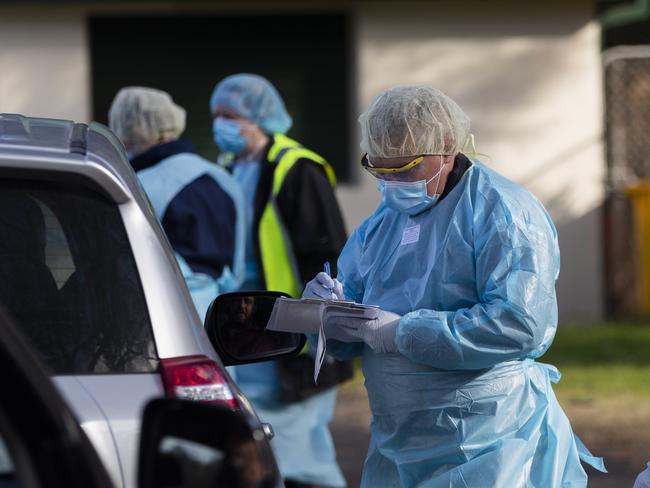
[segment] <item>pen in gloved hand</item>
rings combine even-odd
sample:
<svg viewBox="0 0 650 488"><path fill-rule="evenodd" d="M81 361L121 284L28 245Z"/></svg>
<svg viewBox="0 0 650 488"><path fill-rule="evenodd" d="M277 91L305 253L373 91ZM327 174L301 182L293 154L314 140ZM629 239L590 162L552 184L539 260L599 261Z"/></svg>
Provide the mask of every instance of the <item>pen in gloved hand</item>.
<svg viewBox="0 0 650 488"><path fill-rule="evenodd" d="M331 279L329 280L333 286L326 286L332 293L332 299L340 300L344 300L343 289L342 284L332 277L330 264L329 260L324 263L324 273Z"/></svg>
<svg viewBox="0 0 650 488"><path fill-rule="evenodd" d="M343 287L341 283L331 276L331 268L329 262L324 262L324 271L319 272L314 279L308 282L302 295L303 298L315 298L327 300L344 300L344 296Z"/></svg>

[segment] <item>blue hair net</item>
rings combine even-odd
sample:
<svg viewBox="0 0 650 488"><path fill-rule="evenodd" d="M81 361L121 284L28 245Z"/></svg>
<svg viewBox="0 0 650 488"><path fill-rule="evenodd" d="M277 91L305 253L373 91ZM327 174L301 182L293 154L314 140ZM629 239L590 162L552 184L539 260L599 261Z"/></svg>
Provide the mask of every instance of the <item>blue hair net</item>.
<svg viewBox="0 0 650 488"><path fill-rule="evenodd" d="M268 134L279 133L285 134L290 128L293 121L288 113L281 97L273 85L265 78L258 75L243 73L227 77L217 84L210 99L210 108L213 113L218 106L225 106L254 123Z"/></svg>

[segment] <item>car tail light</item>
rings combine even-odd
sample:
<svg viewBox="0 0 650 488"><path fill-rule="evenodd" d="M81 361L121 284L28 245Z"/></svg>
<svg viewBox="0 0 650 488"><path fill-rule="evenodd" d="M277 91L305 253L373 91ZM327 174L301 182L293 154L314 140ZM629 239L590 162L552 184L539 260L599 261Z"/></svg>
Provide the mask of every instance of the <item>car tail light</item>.
<svg viewBox="0 0 650 488"><path fill-rule="evenodd" d="M204 356L186 356L175 358L161 359L161 367L163 379L168 396L173 398L193 400L211 404L226 406L233 409L239 409L239 404L220 366L214 361Z"/></svg>

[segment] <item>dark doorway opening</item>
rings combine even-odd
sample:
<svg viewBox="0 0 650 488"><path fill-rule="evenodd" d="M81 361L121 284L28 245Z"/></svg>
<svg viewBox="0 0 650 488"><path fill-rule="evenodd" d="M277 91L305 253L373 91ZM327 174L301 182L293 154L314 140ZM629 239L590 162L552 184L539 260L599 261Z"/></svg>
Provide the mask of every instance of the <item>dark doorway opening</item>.
<svg viewBox="0 0 650 488"><path fill-rule="evenodd" d="M105 123L112 98L121 87L136 85L155 87L169 92L177 103L187 110L187 127L184 135L196 145L198 153L211 160L215 160L218 152L212 137L212 122L208 106L209 98L216 83L227 75L239 72L257 73L268 78L279 90L294 120L289 135L325 157L334 166L339 180L346 181L349 175L349 90L350 68L349 21L345 14L297 15L209 15L177 16L98 16L89 18L89 28L94 119Z"/></svg>

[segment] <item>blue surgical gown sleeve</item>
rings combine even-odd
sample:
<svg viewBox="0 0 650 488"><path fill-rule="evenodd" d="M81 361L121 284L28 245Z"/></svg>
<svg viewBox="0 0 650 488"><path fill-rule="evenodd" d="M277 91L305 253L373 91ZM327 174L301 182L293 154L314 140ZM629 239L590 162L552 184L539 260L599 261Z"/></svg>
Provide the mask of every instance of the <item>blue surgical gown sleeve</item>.
<svg viewBox="0 0 650 488"><path fill-rule="evenodd" d="M399 352L413 361L448 370L488 368L500 362L517 359L539 357L550 346L557 326L557 309L555 291L555 281L559 272L559 254L556 231L549 217L537 201L529 199L523 204L498 200L493 203L478 201L473 219L472 232L467 238L473 245L476 266L475 275L479 302L470 307L451 311L420 309L403 316L397 329L396 342Z"/></svg>

